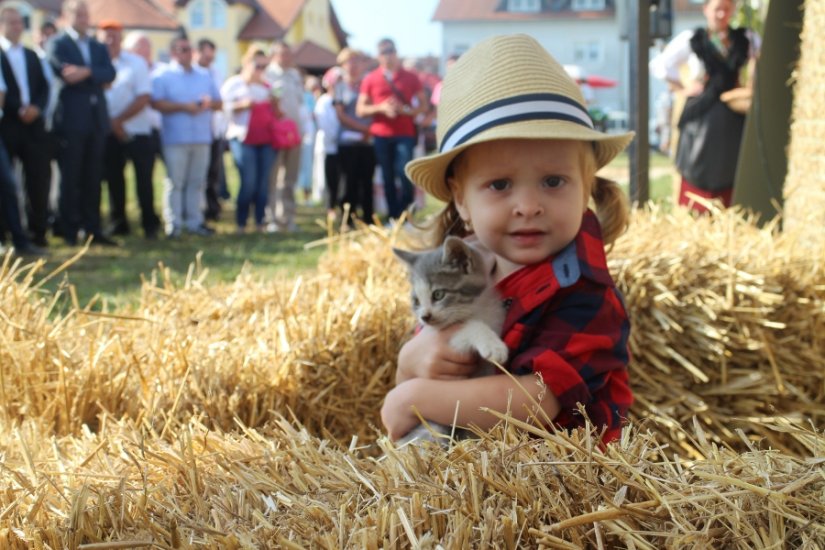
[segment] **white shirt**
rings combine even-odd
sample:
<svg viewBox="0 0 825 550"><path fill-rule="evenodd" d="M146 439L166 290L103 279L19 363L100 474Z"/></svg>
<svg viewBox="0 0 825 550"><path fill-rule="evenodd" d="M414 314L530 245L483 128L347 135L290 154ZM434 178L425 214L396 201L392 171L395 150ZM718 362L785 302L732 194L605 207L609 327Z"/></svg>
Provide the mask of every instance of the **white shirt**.
<svg viewBox="0 0 825 550"><path fill-rule="evenodd" d="M72 27L70 26L65 29L66 34L74 40L78 46L86 66L91 66L90 39L88 35L81 37L77 31Z"/></svg>
<svg viewBox="0 0 825 550"><path fill-rule="evenodd" d="M325 153L330 154L336 154L338 151L338 137L341 127L333 101L333 96L327 92L320 96L316 102L314 113L318 129L316 139L322 141Z"/></svg>
<svg viewBox="0 0 825 550"><path fill-rule="evenodd" d="M152 85L148 66L145 60L137 55L127 51L121 51L118 57L111 60L116 72L116 76L110 87L105 91L109 116L113 118L117 117L127 109L134 101L139 96L152 94ZM124 128L128 135L147 135L151 133L152 125L151 115L148 108L145 108L138 113L124 122Z"/></svg>
<svg viewBox="0 0 825 550"><path fill-rule="evenodd" d="M294 68L284 69L274 63L270 63L266 70L265 75L268 81L271 82L273 92L279 99L279 108L287 118L290 118L298 124L300 123L300 108L303 103L304 95L304 90L303 79L298 70Z"/></svg>
<svg viewBox="0 0 825 550"><path fill-rule="evenodd" d="M658 79L677 82L682 82L682 76L681 71L683 67L687 70L685 75L689 81L700 81L704 79L705 73L704 65L691 48L690 41L696 30L685 30L672 39L663 50L652 59L649 64L651 75ZM747 36L750 42L749 58L754 58L758 54L761 44L761 38L754 32L748 29Z"/></svg>
<svg viewBox="0 0 825 550"><path fill-rule="evenodd" d="M246 137L250 116L250 109L236 111L231 110L231 104L241 100L250 99L254 102L270 101L270 88L258 83L247 83L241 75L235 75L226 80L220 90L221 96L228 121L225 135L227 139L236 139L243 141Z"/></svg>
<svg viewBox="0 0 825 550"><path fill-rule="evenodd" d="M6 37L0 36L0 46L7 57L19 89L20 93L20 101L22 106L28 106L31 101L24 47L20 44L12 44Z"/></svg>

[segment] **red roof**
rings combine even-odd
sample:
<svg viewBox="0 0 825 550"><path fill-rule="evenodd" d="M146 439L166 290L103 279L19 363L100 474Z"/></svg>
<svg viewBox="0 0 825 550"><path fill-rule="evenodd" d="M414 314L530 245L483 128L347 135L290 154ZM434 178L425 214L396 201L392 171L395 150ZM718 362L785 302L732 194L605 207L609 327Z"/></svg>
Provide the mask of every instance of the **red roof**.
<svg viewBox="0 0 825 550"><path fill-rule="evenodd" d="M305 69L326 69L336 65L337 52L331 51L311 41L308 40L301 43L293 48L293 56L295 65Z"/></svg>
<svg viewBox="0 0 825 550"><path fill-rule="evenodd" d="M180 24L172 13L168 12L155 0L86 0L90 12L92 26L105 19L115 20L123 24L124 28L175 30L179 28Z"/></svg>

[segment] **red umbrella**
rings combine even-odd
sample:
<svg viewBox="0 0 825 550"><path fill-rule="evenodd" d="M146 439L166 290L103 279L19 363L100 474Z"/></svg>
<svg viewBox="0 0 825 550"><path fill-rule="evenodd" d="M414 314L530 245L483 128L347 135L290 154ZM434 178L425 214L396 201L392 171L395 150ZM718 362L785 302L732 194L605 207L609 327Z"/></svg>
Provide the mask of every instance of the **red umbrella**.
<svg viewBox="0 0 825 550"><path fill-rule="evenodd" d="M615 80L603 76L595 75L588 75L582 79L578 80L579 84L586 84L594 88L609 88L614 87L619 83Z"/></svg>
<svg viewBox="0 0 825 550"><path fill-rule="evenodd" d="M571 78L575 80L579 85L586 84L593 88L606 88L615 87L618 83L617 81L603 76L588 74L586 72L583 68L577 65L564 65L565 70Z"/></svg>

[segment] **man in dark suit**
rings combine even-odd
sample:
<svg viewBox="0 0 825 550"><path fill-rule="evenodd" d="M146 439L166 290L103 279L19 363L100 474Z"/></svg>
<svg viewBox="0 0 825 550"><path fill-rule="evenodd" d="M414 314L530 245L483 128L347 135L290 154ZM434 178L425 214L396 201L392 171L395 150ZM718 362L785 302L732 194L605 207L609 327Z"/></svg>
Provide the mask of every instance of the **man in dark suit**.
<svg viewBox="0 0 825 550"><path fill-rule="evenodd" d="M116 73L105 46L88 35L89 19L88 6L84 0L67 0L63 5L62 14L67 26L48 43L47 56L55 77L58 95L54 113L52 129L59 142L58 162L61 174L60 182L59 213L61 229L66 243L76 245L78 231L83 228L88 236L93 236L95 244L112 245L118 244L106 237L101 230L100 213L101 180L105 139L110 127L103 87L115 79Z"/></svg>
<svg viewBox="0 0 825 550"><path fill-rule="evenodd" d="M46 246L49 191L51 174L48 150L44 145L47 141L44 118L49 96L49 87L40 59L34 51L21 45L20 41L24 28L23 18L14 7L2 7L0 11L0 68L7 87L4 110L5 115L0 122L0 134L11 159L19 159L22 164L24 175L24 187L26 192L28 228L31 235L32 242L38 246Z"/></svg>

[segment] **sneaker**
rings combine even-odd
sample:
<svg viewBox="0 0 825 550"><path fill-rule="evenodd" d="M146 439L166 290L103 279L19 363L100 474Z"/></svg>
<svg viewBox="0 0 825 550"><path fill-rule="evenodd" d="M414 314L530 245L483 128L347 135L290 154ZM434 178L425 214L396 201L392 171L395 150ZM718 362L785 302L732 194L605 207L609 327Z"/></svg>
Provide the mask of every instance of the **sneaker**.
<svg viewBox="0 0 825 550"><path fill-rule="evenodd" d="M196 228L188 230L188 232L194 235L201 236L211 236L215 234L215 230L205 225L201 225Z"/></svg>
<svg viewBox="0 0 825 550"><path fill-rule="evenodd" d="M176 228L175 229L169 230L166 233L166 238L170 240L172 240L177 239L181 237L181 230Z"/></svg>

